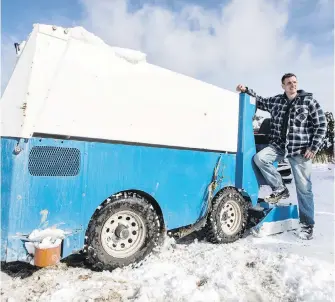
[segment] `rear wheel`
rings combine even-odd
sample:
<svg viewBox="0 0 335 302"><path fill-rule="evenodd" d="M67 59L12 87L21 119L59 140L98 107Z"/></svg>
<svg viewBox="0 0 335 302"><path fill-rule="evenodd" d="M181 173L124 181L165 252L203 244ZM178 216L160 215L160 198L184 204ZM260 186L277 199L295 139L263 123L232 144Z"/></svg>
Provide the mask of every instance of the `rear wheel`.
<svg viewBox="0 0 335 302"><path fill-rule="evenodd" d="M163 239L163 225L162 221L150 203L142 197L134 193L127 193L119 197L115 197L108 203L102 206L98 213L92 218L87 231L87 249L89 262L99 268L104 269L112 269L139 262L152 252L153 249L161 244Z"/></svg>
<svg viewBox="0 0 335 302"><path fill-rule="evenodd" d="M207 221L206 230L206 236L209 241L213 243L226 243L235 241L242 236L246 228L248 216L248 204L241 194L235 188L226 188L213 199L212 209Z"/></svg>

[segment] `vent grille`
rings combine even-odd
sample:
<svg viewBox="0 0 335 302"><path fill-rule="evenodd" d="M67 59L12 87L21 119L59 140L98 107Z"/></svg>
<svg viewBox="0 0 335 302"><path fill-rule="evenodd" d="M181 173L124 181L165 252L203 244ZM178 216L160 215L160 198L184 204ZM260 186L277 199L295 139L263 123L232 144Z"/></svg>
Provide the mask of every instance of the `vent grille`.
<svg viewBox="0 0 335 302"><path fill-rule="evenodd" d="M34 176L74 176L78 175L80 168L80 151L76 148L57 147L47 146L37 146L32 148L30 152L29 157L28 169L30 174Z"/></svg>

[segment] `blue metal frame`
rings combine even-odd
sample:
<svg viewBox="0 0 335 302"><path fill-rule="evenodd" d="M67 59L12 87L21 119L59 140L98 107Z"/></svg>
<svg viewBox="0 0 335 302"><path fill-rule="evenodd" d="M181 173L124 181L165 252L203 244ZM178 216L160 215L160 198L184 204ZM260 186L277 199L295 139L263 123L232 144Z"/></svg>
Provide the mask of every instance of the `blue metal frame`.
<svg viewBox="0 0 335 302"><path fill-rule="evenodd" d="M239 108L239 123L238 130L239 128L238 139L238 149L236 163L236 187L243 189L246 194L251 200L253 207L257 204L259 190L259 186L257 176L255 173L256 167L253 161L253 157L256 153L256 149L254 136L252 124L252 119L255 112L256 107L252 99L249 95L245 94L240 94Z"/></svg>

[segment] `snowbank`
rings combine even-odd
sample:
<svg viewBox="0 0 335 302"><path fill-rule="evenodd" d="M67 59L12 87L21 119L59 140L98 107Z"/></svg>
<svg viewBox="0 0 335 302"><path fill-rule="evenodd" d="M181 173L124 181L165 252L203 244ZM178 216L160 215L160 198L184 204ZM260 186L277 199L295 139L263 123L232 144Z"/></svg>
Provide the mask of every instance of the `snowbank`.
<svg viewBox="0 0 335 302"><path fill-rule="evenodd" d="M174 244L157 256L153 256L141 266L135 269L128 268L118 269L112 272L93 272L87 269L79 268L68 268L64 263L56 268L41 269L29 278L23 280L19 279L6 280L3 285L6 297L12 297L19 300L23 298L41 301L92 301L96 299L108 301L173 301L255 301L332 301L334 290L333 278L334 278L333 266L316 259L288 253L284 251L279 253L260 248L242 240L240 242L228 245L213 245L205 243L193 243L189 245Z"/></svg>
<svg viewBox="0 0 335 302"><path fill-rule="evenodd" d="M64 263L54 268L43 268L26 279L10 278L2 272L2 299L11 298L17 301L31 300L36 301L108 301L138 301L145 302L162 301L166 302L185 301L246 301L250 302L315 301L334 301L334 190L334 165L315 165L313 171L313 186L315 194L316 226L314 239L310 241L299 240L292 232L262 238L246 237L232 244L218 245L195 241L188 244L177 244L171 239L167 240L160 254L153 255L146 261L134 269L128 267L110 272L96 272L82 268L69 268ZM294 184L288 186L293 200L295 198Z"/></svg>

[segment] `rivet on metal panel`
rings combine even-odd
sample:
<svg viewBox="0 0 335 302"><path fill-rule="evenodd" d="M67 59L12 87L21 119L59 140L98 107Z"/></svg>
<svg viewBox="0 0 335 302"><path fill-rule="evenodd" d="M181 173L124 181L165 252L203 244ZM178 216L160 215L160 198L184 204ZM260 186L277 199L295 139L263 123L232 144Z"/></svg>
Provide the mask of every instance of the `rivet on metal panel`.
<svg viewBox="0 0 335 302"><path fill-rule="evenodd" d="M15 147L14 152L16 155L20 153L22 150L22 148L18 145L16 146Z"/></svg>
<svg viewBox="0 0 335 302"><path fill-rule="evenodd" d="M22 139L21 137L18 142L14 149L14 154L16 155L20 153L23 149L23 143L27 143L29 141L26 139Z"/></svg>

